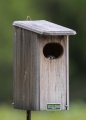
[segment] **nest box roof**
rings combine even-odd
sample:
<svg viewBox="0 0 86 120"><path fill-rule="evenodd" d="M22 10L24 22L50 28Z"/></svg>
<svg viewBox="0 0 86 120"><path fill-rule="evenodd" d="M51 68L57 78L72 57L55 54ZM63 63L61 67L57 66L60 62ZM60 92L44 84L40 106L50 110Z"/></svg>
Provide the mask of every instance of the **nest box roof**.
<svg viewBox="0 0 86 120"><path fill-rule="evenodd" d="M73 30L59 25L51 22L49 22L45 20L38 20L30 21L26 20L28 21L17 21L13 22L13 25L27 30L32 31L39 34L48 35L75 35L76 33L77 32Z"/></svg>

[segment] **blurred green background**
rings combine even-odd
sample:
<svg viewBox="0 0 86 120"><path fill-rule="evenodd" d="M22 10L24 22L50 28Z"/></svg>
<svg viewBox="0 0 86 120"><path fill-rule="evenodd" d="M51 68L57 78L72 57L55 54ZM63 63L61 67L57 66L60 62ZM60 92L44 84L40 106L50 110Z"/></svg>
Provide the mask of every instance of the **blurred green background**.
<svg viewBox="0 0 86 120"><path fill-rule="evenodd" d="M77 31L77 35L75 36L70 37L70 101L71 105L70 110L69 112L53 113L55 112L48 114L44 113L45 118L43 119L48 120L59 118L61 120L76 120L74 119L82 120L86 120L86 114L85 116L86 110L86 60L86 35L85 37L86 31L86 0L35 0L10 0L4 1L6 0L0 0L0 120L25 120L25 112L21 113L23 112L13 110L11 104L13 100L12 98L12 94L13 70L13 35L12 22L16 20L25 20L27 16L30 16L33 20L36 19L36 20L41 19L45 19L52 22L71 28ZM38 115L33 113L33 118L34 120L38 119L39 120L40 118L41 117L37 118L35 117L42 116L42 114Z"/></svg>

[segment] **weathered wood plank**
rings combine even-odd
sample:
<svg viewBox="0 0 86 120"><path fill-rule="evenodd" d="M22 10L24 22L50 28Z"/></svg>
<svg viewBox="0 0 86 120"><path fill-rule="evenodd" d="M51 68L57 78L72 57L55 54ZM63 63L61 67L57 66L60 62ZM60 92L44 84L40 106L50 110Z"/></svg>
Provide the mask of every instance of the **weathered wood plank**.
<svg viewBox="0 0 86 120"><path fill-rule="evenodd" d="M66 82L67 86L66 89L67 87L67 96L66 94L67 98L67 110L69 110L69 36L67 36L67 45L66 43L67 47L67 63L66 61L67 65L67 84Z"/></svg>
<svg viewBox="0 0 86 120"><path fill-rule="evenodd" d="M39 35L30 31L16 27L15 32L15 54L14 59L15 57L14 64L14 105L15 107L27 110L47 110L47 104L59 104L61 105L60 109L63 110L67 109L66 108L66 105L69 105L69 92L68 94L69 86L69 76L67 75L69 70L68 61L68 40L67 36L49 36ZM48 43L58 43L62 45L63 49L63 54L59 58L51 60L45 57L43 53L43 50L44 46Z"/></svg>
<svg viewBox="0 0 86 120"><path fill-rule="evenodd" d="M67 69L66 66L66 61L67 63L66 57L67 57L65 45L66 43L66 37L63 38L65 39L59 39L58 35L57 37L48 36L46 37L40 37L40 41L39 39L40 45L40 110L47 110L47 104L51 103L51 104L53 103L62 105L60 109L65 110L66 108L65 109L66 101L66 74L67 76L66 69ZM59 43L63 46L64 51L62 56L61 57L56 59L50 60L43 55L43 47L48 43L54 43L52 42Z"/></svg>
<svg viewBox="0 0 86 120"><path fill-rule="evenodd" d="M29 110L35 110L35 109L39 110L39 91L40 93L39 88L39 82L40 84L39 79L40 79L39 76L40 75L39 72L39 48L38 46L39 44L37 40L37 35L35 33L29 32L26 30L24 30L20 28L16 28L16 34L15 41L16 39L15 47L16 45L15 52L16 50L15 59L15 63L14 65L15 69L14 73L17 73L15 74L14 85L14 105L15 107Z"/></svg>
<svg viewBox="0 0 86 120"><path fill-rule="evenodd" d="M15 26L17 26L21 28L35 32L39 34L48 35L73 35L77 33L73 30L62 26L54 23L43 20L36 20L34 21L16 21L12 24Z"/></svg>

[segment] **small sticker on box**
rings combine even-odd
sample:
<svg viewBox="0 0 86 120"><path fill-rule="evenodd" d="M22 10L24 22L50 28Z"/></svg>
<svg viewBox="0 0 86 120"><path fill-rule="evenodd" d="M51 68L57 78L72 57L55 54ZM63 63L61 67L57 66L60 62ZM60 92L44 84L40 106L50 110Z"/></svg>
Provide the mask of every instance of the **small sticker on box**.
<svg viewBox="0 0 86 120"><path fill-rule="evenodd" d="M47 109L50 110L60 110L60 104L47 104Z"/></svg>

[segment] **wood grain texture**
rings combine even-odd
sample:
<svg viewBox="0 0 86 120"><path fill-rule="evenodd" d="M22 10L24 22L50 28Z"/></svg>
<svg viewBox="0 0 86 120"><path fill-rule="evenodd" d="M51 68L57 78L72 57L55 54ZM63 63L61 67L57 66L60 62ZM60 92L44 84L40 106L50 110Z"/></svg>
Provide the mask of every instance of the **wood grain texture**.
<svg viewBox="0 0 86 120"><path fill-rule="evenodd" d="M39 110L39 74L40 76L39 71L39 52L38 48L39 48L38 46L39 44L37 40L37 36L36 34L26 30L24 30L20 28L16 28L16 35L15 39L16 45L15 44L16 48L15 50L16 52L14 66L15 69L14 74L15 72L14 87L14 106L18 108L30 110Z"/></svg>
<svg viewBox="0 0 86 120"><path fill-rule="evenodd" d="M40 35L30 31L17 27L15 27L14 38L14 82L14 93L13 97L14 101L14 106L17 108L28 110L47 110L47 104L60 104L61 106L60 110L66 110L66 105L69 105L69 74L69 65L68 67L69 62L68 57L69 57L68 52L68 37L66 36L50 36ZM45 57L43 53L43 50L44 46L48 43L58 43L62 45L63 49L63 54L59 58L51 60Z"/></svg>
<svg viewBox="0 0 86 120"><path fill-rule="evenodd" d="M67 110L69 110L69 36L67 36L67 48L66 46L67 50L67 63L66 61L67 65L67 84L66 82L67 86L67 104L66 102L67 106Z"/></svg>
<svg viewBox="0 0 86 120"><path fill-rule="evenodd" d="M13 22L14 27L15 26L19 26L17 27L23 28L27 30L29 30L35 32L39 34L48 35L75 35L76 33L74 30L67 28L57 24L50 22L49 22L45 20L36 20L34 21L17 21Z"/></svg>
<svg viewBox="0 0 86 120"><path fill-rule="evenodd" d="M66 49L67 45L66 45L67 43L66 37L65 35L64 39L59 38L61 37L55 36L56 37L50 36L46 36L48 37L40 37L40 41L39 39L40 45L40 109L43 110L47 110L47 104L60 104L61 106L60 110L65 110L66 108L66 98L67 93L66 89L67 85L66 87L67 79L67 53ZM49 60L51 59L45 58L45 56L43 54L43 47L48 43L53 43L51 42L60 43L63 47L64 51L62 56L57 59Z"/></svg>

